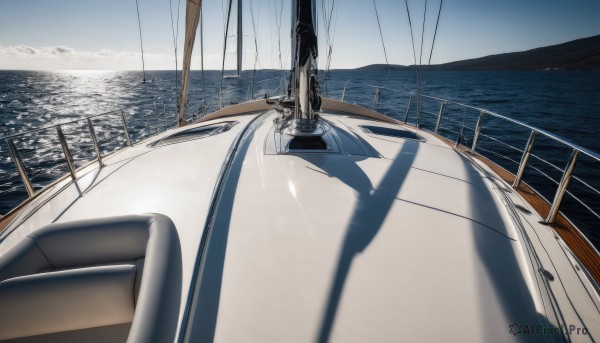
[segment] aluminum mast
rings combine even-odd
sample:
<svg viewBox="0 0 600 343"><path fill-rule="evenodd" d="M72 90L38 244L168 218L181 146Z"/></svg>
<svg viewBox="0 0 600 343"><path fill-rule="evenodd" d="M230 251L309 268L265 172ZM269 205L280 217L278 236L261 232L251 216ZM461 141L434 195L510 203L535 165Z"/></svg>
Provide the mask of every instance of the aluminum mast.
<svg viewBox="0 0 600 343"><path fill-rule="evenodd" d="M313 0L297 0L296 12L292 9L292 13L296 13L296 17L293 36L294 65L293 76L293 92L295 100L295 107L294 118L296 122L296 131L313 131L316 127L316 118L313 111L320 107L320 100L318 92L318 85L315 74L316 70L315 66L318 53L317 38L313 21Z"/></svg>

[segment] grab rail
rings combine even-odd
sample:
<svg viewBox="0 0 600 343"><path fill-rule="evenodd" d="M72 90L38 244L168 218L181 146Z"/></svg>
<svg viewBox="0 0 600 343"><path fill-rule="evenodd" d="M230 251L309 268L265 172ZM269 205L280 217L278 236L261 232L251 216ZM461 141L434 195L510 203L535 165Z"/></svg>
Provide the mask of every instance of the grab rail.
<svg viewBox="0 0 600 343"><path fill-rule="evenodd" d="M408 98L408 104L402 121L407 124L410 113L416 109L416 126L419 127L421 114L427 114L434 117L435 125L433 131L437 135L442 130L456 133L456 131L443 128L443 119L458 123L461 127L456 140L456 145L460 144L465 129L473 130L473 138L468 150L473 154L479 149L509 160L517 164L518 168L512 185L515 189L521 184L526 167L530 167L545 177L553 181L557 186L553 199L550 203L550 209L545 219L545 224L554 224L565 195L568 194L585 207L595 217L600 218L600 214L568 190L569 183L574 179L591 192L600 195L600 190L573 175L574 170L579 156L584 155L596 162L600 162L600 154L594 152L558 135L534 126L489 110L455 101L409 91L365 83L354 83L360 87L374 88L373 109L377 111L377 105L381 103L382 90L405 94ZM520 149L491 136L482 133L486 117L493 117L525 129L529 131L529 138L524 148ZM540 136L546 137L571 150L571 155L564 169L560 169L553 164L533 154L536 140ZM516 161L494 151L478 147L478 142L481 137L486 137L521 153L520 161ZM469 111L478 113L476 124L474 128L464 124L464 116L461 124L457 119L445 118L446 110L449 105L456 106L464 110L465 114ZM557 169L562 173L560 181L553 180L548 174L528 164L531 156ZM423 109L422 100L416 101L420 105L415 105L415 98L426 99L439 102L439 109L437 113ZM346 101L349 80L338 80L344 82L344 89L342 93L341 101Z"/></svg>
<svg viewBox="0 0 600 343"><path fill-rule="evenodd" d="M398 114L404 114L403 122L407 123L412 110L416 107L417 111L416 116L420 119L421 113L434 117L434 127L433 132L439 135L443 132L449 132L456 136L456 147L462 142L472 154L478 150L487 152L499 158L505 159L518 166L512 186L516 188L520 186L527 167L537 172L557 185L545 222L550 223L554 222L559 211L565 195L571 196L597 218L600 218L600 214L568 190L571 180L575 180L589 191L600 195L600 190L572 174L581 155L587 156L596 162L600 162L600 155L568 140L563 137L525 123L485 109L455 101L418 93L377 85L358 83L362 87L374 88L373 109L377 110L382 104L382 94L389 91L406 95L408 99L406 109L398 107ZM13 138L55 128L60 132L62 126L83 121L87 123L90 139L94 148L95 157L101 167L103 166L102 155L91 119L103 116L114 115L119 115L126 142L129 147L132 143L125 113L122 109L77 119L20 133L5 136L0 138L7 141L12 159L29 197L35 196L35 190L27 173ZM520 149L511 144L504 142L485 133L484 124L490 117L499 119L525 129L529 131L529 138L524 148ZM571 155L567 164L563 170L533 153L535 147L539 137L546 137L570 149ZM482 137L490 139L519 152L522 156L513 159L491 150L477 146ZM560 171L561 176L559 181L552 179L549 174L530 164L531 157L551 166ZM462 121L450 117L449 106L456 106L465 112ZM439 103L438 111L423 109L423 98ZM477 113L477 120L474 127L465 123L465 117L468 111ZM350 81L346 80L343 84L343 89L341 95L341 101L347 101ZM67 163L69 165L68 150L68 145L63 135L61 142ZM444 126L444 121L454 123L460 126L459 132ZM472 140L468 142L465 136L465 129L473 132ZM69 170L73 176L72 166L69 166Z"/></svg>
<svg viewBox="0 0 600 343"><path fill-rule="evenodd" d="M63 128L69 124L83 123L87 126L88 136L91 141L94 151L95 157L100 169L104 166L100 147L92 119L114 115L118 115L120 123L124 132L124 136L127 146L132 146L133 142L130 136L127 120L124 109L120 109L103 113L87 116L80 118L13 134L2 136L0 140L5 140L9 148L10 156L16 167L19 176L27 192L28 198L32 198L37 194L32 184L31 178L27 172L23 160L15 142L16 138L30 136L45 131L50 131L54 130L57 135L63 155L69 174L73 181L77 180L75 164ZM144 106L154 105L151 115L139 115L140 118L159 115L156 106L156 102L144 102L136 104L136 107L144 109ZM14 186L0 193L9 193L17 190L19 186ZM149 136L161 132L158 128L157 131L148 135ZM166 120L166 111L162 116ZM80 194L81 193L76 182L75 184ZM168 128L167 124L164 129ZM57 167L53 167L52 170Z"/></svg>

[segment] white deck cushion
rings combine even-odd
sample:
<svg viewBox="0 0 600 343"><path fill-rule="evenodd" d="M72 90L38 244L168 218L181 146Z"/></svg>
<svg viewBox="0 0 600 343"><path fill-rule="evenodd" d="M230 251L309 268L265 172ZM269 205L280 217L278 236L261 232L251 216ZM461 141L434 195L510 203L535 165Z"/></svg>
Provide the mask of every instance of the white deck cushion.
<svg viewBox="0 0 600 343"><path fill-rule="evenodd" d="M135 279L135 265L116 265L110 266L85 268L23 276L14 278L0 282L0 340L46 334L57 332L84 329L94 327L127 323L132 322L135 308L133 294Z"/></svg>
<svg viewBox="0 0 600 343"><path fill-rule="evenodd" d="M168 217L158 214L143 214L50 224L32 233L0 258L0 340L18 337L30 337L47 333L75 330L126 323L132 323L127 342L171 342L175 337L181 300L182 263L179 239L173 223Z"/></svg>

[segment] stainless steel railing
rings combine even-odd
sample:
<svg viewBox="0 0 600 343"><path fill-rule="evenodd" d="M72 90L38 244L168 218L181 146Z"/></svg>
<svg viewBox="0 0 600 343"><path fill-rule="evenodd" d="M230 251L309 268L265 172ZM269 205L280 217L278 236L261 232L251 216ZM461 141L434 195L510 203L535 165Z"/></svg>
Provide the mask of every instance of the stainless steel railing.
<svg viewBox="0 0 600 343"><path fill-rule="evenodd" d="M11 159L16 167L16 169L29 198L33 197L37 194L31 178L27 171L26 164L17 145L19 139L47 134L51 135L55 131L66 167L69 175L73 181L77 181L77 170L71 149L63 129L77 124L84 124L88 131L83 130L74 134L88 138L94 150L94 158L86 162L97 161L100 169L104 166L103 156L115 150L120 148L116 142L118 139L111 135L107 138L113 141L114 148L103 155L101 147L93 120L99 122L104 119L103 125L121 126L126 146L132 146L135 142L131 135L131 129L129 124L133 122L138 129L146 130L147 134L137 133L137 141L159 133L175 125L175 117L168 119L164 103L161 114L155 101L134 104L134 118L128 121L126 109L122 109L84 117L60 123L0 137L0 141L5 141L8 146ZM18 190L18 186L13 185L8 189L0 192L4 196ZM24 143L20 149L27 150L37 149ZM50 173L59 166L53 166L49 172ZM149 125L150 121L156 124L153 126ZM82 190L78 189L80 195Z"/></svg>
<svg viewBox="0 0 600 343"><path fill-rule="evenodd" d="M517 188L522 182L527 170L531 170L554 183L556 188L550 204L550 209L545 218L545 223L554 224L566 194L570 196L579 205L589 212L596 221L595 228L600 224L600 209L596 208L600 201L600 190L594 186L573 174L580 156L586 156L596 168L600 167L600 155L551 132L485 109L455 101L413 92L364 83L355 83L352 87L358 87L374 89L372 109L377 111L381 104L383 92L393 93L402 98L406 108L399 103L388 114L398 118L403 115L402 121L409 124L409 115L414 116L414 125L423 129L422 120L429 118L432 126L426 130L456 141L455 147L463 143L472 154L480 152L494 162L505 161L516 166L515 177L512 187ZM554 142L561 148L571 153L564 169L534 153L540 137ZM486 126L487 121L499 120L506 126L515 127L527 134L528 138L522 149L515 146L515 142L506 142L506 137L494 136ZM481 138L512 151L510 155L518 154L519 157L514 158L496 149L480 146ZM575 194L568 189L571 181L576 181L584 191L583 196ZM343 80L343 89L340 101L347 101L349 80ZM531 163L532 159L550 168L545 170ZM560 172L560 180L555 180L550 174ZM469 143L465 136L467 131L473 132ZM589 198L595 196L596 201L591 203ZM367 104L363 96L362 103Z"/></svg>
<svg viewBox="0 0 600 343"><path fill-rule="evenodd" d="M600 155L557 135L525 123L485 109L446 99L377 85L358 83L350 86L374 89L372 106L374 110L382 110L384 93L394 93L403 97L389 114L399 118L403 115L402 121L408 124L411 114L414 118L414 125L421 128L423 120L432 119L430 131L454 141L456 146L463 144L473 153L481 153L496 163L506 162L516 166L515 178L512 186L516 188L520 185L527 170L531 170L552 182L556 186L549 211L544 222L551 223L555 222L566 194L573 199L600 223L600 211L589 199L589 195L600 197L600 189L573 174L578 161L584 156L591 160L597 168L600 159ZM87 124L90 139L99 165L103 165L101 150L92 120L94 118L113 115L119 115L126 143L129 147L134 143L130 136L130 129L124 110L95 115L0 138L7 141L11 157L29 197L35 196L35 191L14 140L15 138L45 130L56 129L71 178L75 178L71 154L64 134L60 134L63 126L83 121ZM540 138L546 138L569 150L570 156L565 168L561 168L534 152L539 143ZM486 125L493 119L526 131L528 138L522 149L517 147L515 142L508 142L502 137L495 137ZM511 154L480 144L482 138L509 150ZM569 187L572 181L577 182L585 191L583 196L574 194ZM341 94L341 101L347 101L349 81L345 80ZM547 170L535 165L530 161L537 161L550 168ZM154 111L144 117L157 117L158 113L154 102ZM560 180L556 180L549 174L560 173ZM156 126L156 134L167 126ZM472 132L470 143L467 132ZM166 110L162 114L166 118Z"/></svg>

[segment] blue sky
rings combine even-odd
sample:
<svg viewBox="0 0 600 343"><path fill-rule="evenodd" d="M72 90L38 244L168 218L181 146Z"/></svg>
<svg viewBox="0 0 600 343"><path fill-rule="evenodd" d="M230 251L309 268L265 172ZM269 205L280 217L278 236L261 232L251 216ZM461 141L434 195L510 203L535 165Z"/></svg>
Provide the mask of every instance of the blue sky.
<svg viewBox="0 0 600 343"><path fill-rule="evenodd" d="M0 69L141 69L141 62L135 0L1 0L0 5ZM441 63L498 53L524 50L600 34L600 0L444 0L432 63ZM332 22L333 49L331 61L331 68L351 68L373 63L385 63L384 57L372 0L337 0ZM258 61L261 68L279 67L278 40L280 36L284 69L289 67L290 4L283 0L244 0L244 69L252 69L255 58L254 36L250 14L250 5L257 23ZM175 64L169 4L169 0L139 0L147 69L173 69ZM404 0L376 0L389 62L397 64L413 64L413 54ZM220 69L224 33L223 28L224 1L220 0L203 0L206 69ZM440 0L429 0L426 21L423 62L428 58ZM425 0L408 0L411 13L418 56ZM332 0L317 0L320 32L320 66L324 66L326 53L322 4L331 5ZM185 0L181 0L178 46L183 46L185 14ZM193 68L199 68L199 44L195 50ZM277 29L276 20L283 5L282 29ZM227 67L233 67L233 53L227 53ZM171 0L176 21L178 0Z"/></svg>

